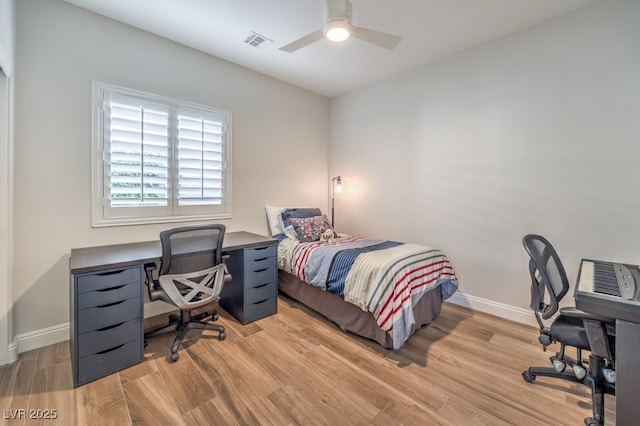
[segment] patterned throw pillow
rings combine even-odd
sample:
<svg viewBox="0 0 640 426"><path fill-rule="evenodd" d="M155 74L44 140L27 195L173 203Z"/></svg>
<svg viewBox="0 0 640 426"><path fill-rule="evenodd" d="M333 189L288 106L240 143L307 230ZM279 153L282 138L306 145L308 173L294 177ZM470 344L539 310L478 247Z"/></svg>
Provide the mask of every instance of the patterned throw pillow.
<svg viewBox="0 0 640 426"><path fill-rule="evenodd" d="M315 216L307 218L290 218L291 224L294 228L300 242L308 242L319 241L320 237L326 230L332 228L325 214L321 216Z"/></svg>
<svg viewBox="0 0 640 426"><path fill-rule="evenodd" d="M317 208L288 208L283 210L281 214L281 218L283 223L283 229L292 224L291 223L291 218L308 218L322 215L321 209Z"/></svg>

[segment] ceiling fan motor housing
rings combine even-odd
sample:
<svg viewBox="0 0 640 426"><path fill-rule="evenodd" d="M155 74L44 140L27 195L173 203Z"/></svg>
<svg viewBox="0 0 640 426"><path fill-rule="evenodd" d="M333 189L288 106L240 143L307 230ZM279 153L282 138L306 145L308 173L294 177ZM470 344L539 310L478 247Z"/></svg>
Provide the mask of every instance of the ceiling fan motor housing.
<svg viewBox="0 0 640 426"><path fill-rule="evenodd" d="M336 42L341 42L350 37L353 32L353 28L351 24L351 14L352 8L351 3L345 0L328 0L325 4L325 23L323 29L324 36L330 40Z"/></svg>
<svg viewBox="0 0 640 426"><path fill-rule="evenodd" d="M352 4L347 0L327 0L325 4L324 12L325 18L325 25L333 21L344 21L351 25L352 19Z"/></svg>

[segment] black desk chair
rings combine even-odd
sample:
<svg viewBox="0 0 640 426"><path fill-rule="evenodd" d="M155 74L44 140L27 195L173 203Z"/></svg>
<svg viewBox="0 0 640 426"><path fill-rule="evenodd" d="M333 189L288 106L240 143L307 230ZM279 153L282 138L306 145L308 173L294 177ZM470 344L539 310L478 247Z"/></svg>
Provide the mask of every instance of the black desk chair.
<svg viewBox="0 0 640 426"><path fill-rule="evenodd" d="M604 425L604 393L615 394L615 319L605 318L584 312L572 307L560 309L560 314L553 321L550 327L546 327L543 322L557 313L560 301L569 290L569 283L563 266L556 251L544 237L537 235L526 235L523 239L523 245L530 258L529 269L532 281L531 292L531 305L540 328L539 340L545 350L551 344L560 342L560 351L550 358L553 367L531 367L522 373L525 380L530 383L538 376L554 377L586 385L591 389L593 406L593 417L585 418L585 425ZM566 345L576 348L577 354L575 359L565 354ZM589 351L588 368L583 364L582 355L583 350Z"/></svg>
<svg viewBox="0 0 640 426"><path fill-rule="evenodd" d="M174 331L176 335L171 349L170 362L175 362L179 358L178 349L189 329L202 329L218 331L218 340L224 340L226 336L224 327L204 320L210 317L214 322L219 318L215 310L192 315L192 311L219 299L219 295L225 283L231 280L222 256L222 247L226 226L219 224L210 225L178 227L161 232L162 257L158 280L153 279L153 272L156 268L155 264L145 265L146 277L150 301L159 300L172 304L180 309L180 317L170 315L168 325L157 328L145 334L145 344L147 338Z"/></svg>

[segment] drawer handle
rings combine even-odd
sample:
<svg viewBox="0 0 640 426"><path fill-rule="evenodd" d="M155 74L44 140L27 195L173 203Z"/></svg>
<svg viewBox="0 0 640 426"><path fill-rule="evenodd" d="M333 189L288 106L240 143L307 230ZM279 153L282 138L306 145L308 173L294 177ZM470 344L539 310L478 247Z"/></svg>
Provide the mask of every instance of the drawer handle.
<svg viewBox="0 0 640 426"><path fill-rule="evenodd" d="M124 270L120 270L104 272L96 274L96 275L103 276L107 276L119 274L124 272L128 270L126 269L122 269Z"/></svg>
<svg viewBox="0 0 640 426"><path fill-rule="evenodd" d="M264 258L259 258L253 260L256 262L258 262L263 261L268 259L268 257L262 257Z"/></svg>
<svg viewBox="0 0 640 426"><path fill-rule="evenodd" d="M270 300L271 299L267 299L257 302L255 302L254 305L258 305L266 302Z"/></svg>
<svg viewBox="0 0 640 426"><path fill-rule="evenodd" d="M112 348L99 352L96 353L96 355L99 355L111 352L119 349L123 347L126 344L122 344L116 347Z"/></svg>
<svg viewBox="0 0 640 426"><path fill-rule="evenodd" d="M269 248L270 247L258 247L256 248L253 249L257 251L260 250L265 250Z"/></svg>
<svg viewBox="0 0 640 426"><path fill-rule="evenodd" d="M271 284L272 283L267 283L254 287L256 289L265 287Z"/></svg>
<svg viewBox="0 0 640 426"><path fill-rule="evenodd" d="M107 292L117 290L122 288L126 285L121 285L117 286L103 289L95 290L98 292Z"/></svg>
<svg viewBox="0 0 640 426"><path fill-rule="evenodd" d="M113 329L119 327L124 324L125 324L125 322L121 322L121 323L109 326L102 328L97 329L96 331L105 331L111 329Z"/></svg>
<svg viewBox="0 0 640 426"><path fill-rule="evenodd" d="M99 305L95 307L99 308L105 308L117 305L125 302L125 300L121 301L120 301L107 304L103 305Z"/></svg>
<svg viewBox="0 0 640 426"><path fill-rule="evenodd" d="M257 273L265 271L269 269L270 268L261 268L263 269L254 270L254 273Z"/></svg>

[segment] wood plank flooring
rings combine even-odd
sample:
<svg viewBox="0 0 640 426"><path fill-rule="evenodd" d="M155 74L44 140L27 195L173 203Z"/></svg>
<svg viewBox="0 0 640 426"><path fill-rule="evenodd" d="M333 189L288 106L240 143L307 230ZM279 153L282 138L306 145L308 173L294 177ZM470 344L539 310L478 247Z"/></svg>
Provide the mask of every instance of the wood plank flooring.
<svg viewBox="0 0 640 426"><path fill-rule="evenodd" d="M534 384L525 383L520 373L530 365L548 365L550 352L544 353L537 339L537 329L445 303L442 314L433 324L418 331L401 350L393 351L343 331L319 315L281 294L277 314L243 327L221 308L219 322L227 328L227 340L220 342L210 332L186 342L177 363L167 363L172 337L168 335L150 338L143 363L75 389L72 384L69 344L65 342L20 354L18 362L0 368L0 423L10 425L34 424L61 425L252 425L265 424L284 425L307 424L348 425L583 425L583 418L591 414L591 402L587 387L542 377ZM54 420L11 418L20 410L57 410ZM606 396L606 425L615 425L615 398ZM145 326L151 327L164 321L164 316L146 320ZM191 331L188 337L200 335L200 331Z"/></svg>

